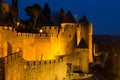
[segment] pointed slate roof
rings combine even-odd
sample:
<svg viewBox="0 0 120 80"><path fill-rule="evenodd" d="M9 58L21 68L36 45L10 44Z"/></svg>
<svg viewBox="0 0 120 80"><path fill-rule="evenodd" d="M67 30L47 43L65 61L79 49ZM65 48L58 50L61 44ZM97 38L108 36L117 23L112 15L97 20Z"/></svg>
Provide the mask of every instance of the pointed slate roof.
<svg viewBox="0 0 120 80"><path fill-rule="evenodd" d="M84 38L82 38L78 46L76 47L79 48L88 48L88 46Z"/></svg>
<svg viewBox="0 0 120 80"><path fill-rule="evenodd" d="M79 23L86 24L88 24L89 23L85 15L83 15L82 19L80 19Z"/></svg>
<svg viewBox="0 0 120 80"><path fill-rule="evenodd" d="M70 11L68 11L63 20L62 23L75 23L76 22L72 15Z"/></svg>

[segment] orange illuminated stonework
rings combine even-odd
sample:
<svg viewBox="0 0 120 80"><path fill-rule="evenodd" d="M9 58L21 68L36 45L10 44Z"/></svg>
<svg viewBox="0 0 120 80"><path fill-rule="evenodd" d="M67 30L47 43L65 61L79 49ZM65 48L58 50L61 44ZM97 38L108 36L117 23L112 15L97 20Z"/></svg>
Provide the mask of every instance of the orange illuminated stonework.
<svg viewBox="0 0 120 80"><path fill-rule="evenodd" d="M92 76L92 75L88 73L89 71L89 63L93 62L92 53L92 24L88 22L85 16L83 16L83 17L79 23L69 20L71 19L75 19L72 17L68 19L68 14L72 16L70 12L68 10L68 12L65 16L65 18L61 24L61 26L42 26L38 33L24 33L18 32L11 26L0 26L0 80L64 80L83 79L88 78ZM83 75L78 75L80 74L85 74ZM5 10L8 11L9 9Z"/></svg>
<svg viewBox="0 0 120 80"><path fill-rule="evenodd" d="M0 57L6 59L5 61L6 67L5 67L7 74L6 72L7 79L5 80L16 80L18 76L19 80L25 78L28 80L32 80L30 79L35 78L39 80L38 78L44 79L44 77L47 76L50 76L47 78L52 78L49 80L54 80L55 76L56 77L60 79L64 77L64 78L68 78L66 76L68 67L72 67L70 70L70 71L75 69L72 68L76 68L75 66L76 64L78 68L79 66L81 70L86 73L88 72L88 66L89 62L92 62L92 24L90 23L88 24L87 29L86 31L83 24L82 26L80 22L79 25L79 26L75 23L62 23L61 25L60 32L58 32L58 26L43 26L42 29L43 32L38 33L40 34L28 33L19 33L16 31L11 27L4 26L0 26ZM85 44L81 43L81 47L80 47L78 47L81 41L83 38L88 47L82 47ZM11 78L12 74L10 73L15 70L13 73L13 74L19 74L15 76L16 77ZM19 67L21 68L17 71L13 68L13 64L15 68ZM66 64L66 63L70 63L72 64L71 66L67 65ZM20 57L17 55L14 53L19 53ZM53 75L48 74L49 71L49 73L53 72ZM28 75L32 75L28 77L24 77ZM21 72L23 75L20 76ZM32 72L33 68L35 70ZM38 77L37 75L42 75ZM43 76L42 77L43 73L45 76ZM73 74L72 72L69 74ZM15 63L18 62L17 64ZM42 74L41 72L42 70Z"/></svg>

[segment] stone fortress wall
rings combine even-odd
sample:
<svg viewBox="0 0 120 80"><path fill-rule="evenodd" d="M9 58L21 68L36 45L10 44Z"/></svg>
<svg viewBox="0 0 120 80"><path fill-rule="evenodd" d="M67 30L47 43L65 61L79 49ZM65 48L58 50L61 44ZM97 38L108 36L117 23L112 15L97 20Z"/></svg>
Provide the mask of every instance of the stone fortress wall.
<svg viewBox="0 0 120 80"><path fill-rule="evenodd" d="M3 73L4 76L0 78L5 78L5 80L62 80L65 78L69 78L72 73L68 74L70 70L71 71L72 71L70 68L77 65L78 67L78 64L82 71L87 73L88 71L88 58L90 62L91 60L92 62L92 53L91 55L92 49L92 27L91 23L87 28L82 28L85 26L80 24L79 25L72 23L63 23L65 24L61 24L61 26L60 30L58 30L58 26L51 26L53 27L47 26L48 27L43 26L42 29L43 31L44 32L35 34L36 33L19 33L12 28L13 27L0 26L0 56L2 60L3 65L1 70L5 70L5 73ZM83 37L88 45L88 49L80 49L78 48L76 53L77 44L78 45ZM64 56L68 55L71 54L67 59L63 58L58 59L58 56ZM68 66L69 63L73 65L72 66ZM20 54L19 56L19 52L21 52Z"/></svg>
<svg viewBox="0 0 120 80"><path fill-rule="evenodd" d="M59 55L65 55L67 52L67 54L74 53L76 47L79 43L81 39L83 37L88 45L89 49L89 61L92 62L92 26L91 22L88 26L80 25L82 24L77 25L76 23L63 23L62 22L61 27L58 31L58 26L43 26L42 28L43 32L41 33L36 33L38 34L32 33L20 33L14 30L12 27L0 26L0 52L1 52L0 56L7 56L9 52L10 53L14 53L18 50L21 50L23 54L22 53L22 57L26 60L49 60L54 59ZM9 50L4 50L7 49Z"/></svg>
<svg viewBox="0 0 120 80"><path fill-rule="evenodd" d="M1 67L0 65L0 69L3 71L0 71L1 74L2 72L2 75L0 75L0 80L18 80L16 79L21 80L22 80L23 76L23 72L24 74L23 70L23 66L24 62L23 64L24 61L21 57L20 53L16 53L12 54L8 56L0 58L0 61L2 58L2 61L0 63L4 63L1 65L5 67Z"/></svg>
<svg viewBox="0 0 120 80"><path fill-rule="evenodd" d="M72 79L75 79L78 75L78 73L75 78L73 73L73 72L82 70L81 71L84 73L88 73L88 66L89 62L92 62L92 24L87 21L85 17L84 17L82 23L69 22L69 18L68 17L68 21L64 21L61 25L62 26L44 26L41 28L42 32L38 33L20 33L15 30L12 26L0 26L0 64L1 62L0 69L0 80L71 80L67 78L70 78L72 75L74 78ZM9 5L5 3L0 3L2 6L2 12L9 12ZM78 47L80 43L83 37L88 46L88 48L80 48ZM14 13L15 13L16 19L18 14L17 14L16 10L17 6L13 5L13 8L16 9ZM15 4L16 4L17 0L14 0ZM86 26L86 22L88 23ZM81 77L80 74L79 77Z"/></svg>
<svg viewBox="0 0 120 80"><path fill-rule="evenodd" d="M43 54L43 59L49 59L53 58L52 53L54 55L55 55L54 52L55 54L55 49L52 48L56 45L57 46L57 34L56 36L58 29L54 27L48 28L50 29L49 31L47 27L45 30L46 31L52 32L50 33L41 33L37 34L31 33L19 33L12 29L12 27L0 27L0 41L1 39L0 45L1 43L0 48L1 48L0 50L2 54L0 55L3 56L7 56L8 53L12 53L16 52L16 51L18 48L22 50L23 54L22 56L27 60L37 60L41 59L40 55L41 57ZM5 52L4 52L7 47L9 47L7 51ZM51 54L47 54L50 53L51 53ZM57 49L57 47L55 48ZM32 53L34 54L31 54Z"/></svg>
<svg viewBox="0 0 120 80"><path fill-rule="evenodd" d="M51 60L34 61L27 61L22 58L21 53L22 52L19 52L12 54L6 57L4 57L2 61L4 62L4 70L3 67L0 66L0 69L5 71L3 71L3 72L1 71L0 70L0 74L4 73L5 74L1 75L0 76L0 80L49 80L47 79L52 80L61 80L66 77L66 60L62 58L61 59Z"/></svg>
<svg viewBox="0 0 120 80"><path fill-rule="evenodd" d="M0 69L4 71L0 71L1 77L0 75L1 80L3 79L4 80L49 80L47 79L52 80L61 80L65 79L69 80L70 76L72 76L70 77L76 76L73 72L75 67L80 67L80 69L86 72L87 69L88 71L88 61L86 63L86 59L87 60L89 60L84 58L88 56L88 51L87 49L81 50L83 49L80 49L80 53L78 55L77 52L74 56L74 54L66 56L60 57L58 59L50 60L33 61L27 61L22 58L22 53L20 52L15 53L5 57L1 58L0 57L0 62L1 60L2 59L4 67L2 66L0 66ZM84 53L81 52L84 51ZM72 65L69 65L70 64Z"/></svg>

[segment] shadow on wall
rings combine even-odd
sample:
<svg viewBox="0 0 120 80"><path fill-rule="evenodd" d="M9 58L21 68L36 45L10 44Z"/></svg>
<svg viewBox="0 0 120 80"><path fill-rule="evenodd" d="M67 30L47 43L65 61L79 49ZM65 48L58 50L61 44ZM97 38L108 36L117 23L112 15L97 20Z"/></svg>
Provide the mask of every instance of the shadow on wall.
<svg viewBox="0 0 120 80"><path fill-rule="evenodd" d="M5 42L4 44L4 48L3 51L4 49L3 53L4 55L3 54L4 57L8 55L11 55L12 53L12 46L9 42Z"/></svg>

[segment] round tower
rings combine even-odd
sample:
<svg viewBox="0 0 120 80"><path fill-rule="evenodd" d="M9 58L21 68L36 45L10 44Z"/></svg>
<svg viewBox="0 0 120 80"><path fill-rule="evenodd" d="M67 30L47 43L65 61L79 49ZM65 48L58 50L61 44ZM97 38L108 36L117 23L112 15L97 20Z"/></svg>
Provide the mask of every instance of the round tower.
<svg viewBox="0 0 120 80"><path fill-rule="evenodd" d="M9 4L5 2L1 1L0 2L0 13L6 14L4 13L9 13Z"/></svg>
<svg viewBox="0 0 120 80"><path fill-rule="evenodd" d="M5 23L6 18L7 19L9 11L9 4L5 2L1 1L0 2L0 20L1 24L0 22L1 25L4 21Z"/></svg>
<svg viewBox="0 0 120 80"><path fill-rule="evenodd" d="M59 38L59 48L60 50L59 49L60 53L65 54L73 53L74 50L76 46L76 31L77 25L70 11L68 11L63 20L61 24L60 32L59 35L60 33Z"/></svg>

